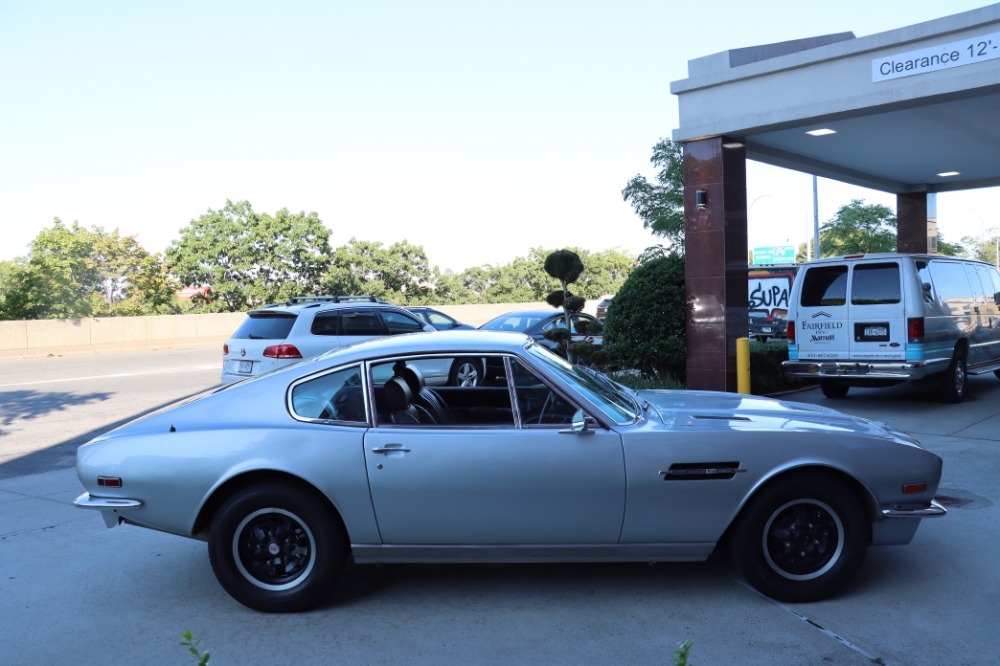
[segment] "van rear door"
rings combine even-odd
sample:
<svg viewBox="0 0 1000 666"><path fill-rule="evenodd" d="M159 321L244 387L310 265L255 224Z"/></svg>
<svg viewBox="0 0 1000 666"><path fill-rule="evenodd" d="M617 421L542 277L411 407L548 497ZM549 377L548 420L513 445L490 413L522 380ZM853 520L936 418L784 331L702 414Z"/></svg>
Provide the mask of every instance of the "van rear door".
<svg viewBox="0 0 1000 666"><path fill-rule="evenodd" d="M847 303L849 272L849 265L845 263L809 266L801 277L802 283L797 306L796 339L799 360L847 360L850 352L850 334Z"/></svg>
<svg viewBox="0 0 1000 666"><path fill-rule="evenodd" d="M906 356L907 324L901 278L900 261L885 261L854 264L850 282L850 296L848 306L848 332L851 360L861 361L874 360L904 360Z"/></svg>

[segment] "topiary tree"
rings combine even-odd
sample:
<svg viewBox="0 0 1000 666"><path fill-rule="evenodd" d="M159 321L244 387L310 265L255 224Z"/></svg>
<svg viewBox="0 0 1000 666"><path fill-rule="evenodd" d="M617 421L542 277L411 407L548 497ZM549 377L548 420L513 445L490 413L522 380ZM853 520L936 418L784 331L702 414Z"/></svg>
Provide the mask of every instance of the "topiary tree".
<svg viewBox="0 0 1000 666"><path fill-rule="evenodd" d="M580 343L573 345L574 349L570 348L569 342L571 338L571 313L581 312L586 302L583 297L575 296L569 291L568 286L579 278L583 271L583 264L580 258L575 252L568 250L559 250L547 255L544 264L544 269L552 277L560 280L561 289L551 292L546 298L546 302L554 307L563 309L565 320L565 328L546 331L545 337L559 345L559 351L565 353L571 362L575 362L575 349Z"/></svg>
<svg viewBox="0 0 1000 666"><path fill-rule="evenodd" d="M676 253L647 261L634 269L615 297L607 312L604 324L604 349L607 353L609 366L619 369L634 369L651 378L673 377L683 383L685 376L686 348L685 326L686 303L684 258Z"/></svg>

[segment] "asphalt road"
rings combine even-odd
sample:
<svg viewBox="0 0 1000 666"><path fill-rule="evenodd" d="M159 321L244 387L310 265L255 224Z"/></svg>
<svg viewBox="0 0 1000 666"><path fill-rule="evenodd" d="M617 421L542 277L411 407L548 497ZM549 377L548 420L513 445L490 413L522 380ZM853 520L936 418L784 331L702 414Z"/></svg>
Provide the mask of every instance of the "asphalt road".
<svg viewBox="0 0 1000 666"><path fill-rule="evenodd" d="M702 564L647 565L425 566L350 566L329 606L296 616L254 613L228 598L213 578L204 544L128 526L108 530L94 513L74 509L70 503L81 490L72 467L72 450L93 433L216 384L219 370L218 349L0 362L0 638L0 664L190 664L195 660L178 644L183 631L192 630L212 654L211 664L669 664L677 641L692 639L694 664L1000 664L1000 648L994 638L1000 607L998 483L1000 464L1000 382L992 376L972 378L969 400L959 405L941 405L926 386L853 391L846 400L830 401L814 389L787 397L884 420L916 436L946 460L940 494L949 497L950 515L924 523L909 546L871 548L857 581L835 599L813 604L783 605L757 595L740 581L725 557Z"/></svg>

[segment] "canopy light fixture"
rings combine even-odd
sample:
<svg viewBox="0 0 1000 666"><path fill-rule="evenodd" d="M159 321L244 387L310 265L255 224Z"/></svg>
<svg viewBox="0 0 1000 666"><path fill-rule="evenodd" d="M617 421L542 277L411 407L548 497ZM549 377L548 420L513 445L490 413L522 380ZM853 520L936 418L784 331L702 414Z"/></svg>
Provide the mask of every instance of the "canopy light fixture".
<svg viewBox="0 0 1000 666"><path fill-rule="evenodd" d="M824 136L838 133L835 130L827 128L814 129L816 130L807 131L806 134L813 136Z"/></svg>
<svg viewBox="0 0 1000 666"><path fill-rule="evenodd" d="M953 177L961 174L957 171L945 171L947 172L942 172L937 174L937 176L942 177Z"/></svg>

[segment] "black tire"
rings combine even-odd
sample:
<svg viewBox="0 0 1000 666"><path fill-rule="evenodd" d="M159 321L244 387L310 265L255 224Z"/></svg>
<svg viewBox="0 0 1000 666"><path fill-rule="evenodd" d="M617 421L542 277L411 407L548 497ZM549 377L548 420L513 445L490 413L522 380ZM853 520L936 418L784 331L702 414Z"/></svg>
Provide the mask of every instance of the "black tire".
<svg viewBox="0 0 1000 666"><path fill-rule="evenodd" d="M994 370L994 373L997 378L1000 378L1000 369L996 370Z"/></svg>
<svg viewBox="0 0 1000 666"><path fill-rule="evenodd" d="M329 506L316 496L289 484L270 483L245 488L226 501L214 517L209 538L209 555L213 571L222 587L236 600L252 609L268 612L295 612L313 607L326 596L338 577L347 557L348 550L342 526Z"/></svg>
<svg viewBox="0 0 1000 666"><path fill-rule="evenodd" d="M466 358L458 358L453 363L449 375L449 380L448 384L451 386L472 387L478 386L482 384L484 377L483 363L478 359Z"/></svg>
<svg viewBox="0 0 1000 666"><path fill-rule="evenodd" d="M943 374L941 380L941 397L944 402L951 403L959 403L966 397L967 377L966 356L964 350L956 349L947 370Z"/></svg>
<svg viewBox="0 0 1000 666"><path fill-rule="evenodd" d="M757 493L743 510L733 534L732 553L735 564L749 584L767 596L784 602L808 602L826 598L840 591L855 576L863 561L869 538L868 518L861 501L844 483L828 475L809 473L777 480Z"/></svg>
<svg viewBox="0 0 1000 666"><path fill-rule="evenodd" d="M834 380L820 380L820 387L823 394L828 398L838 399L846 397L850 387L845 383Z"/></svg>

